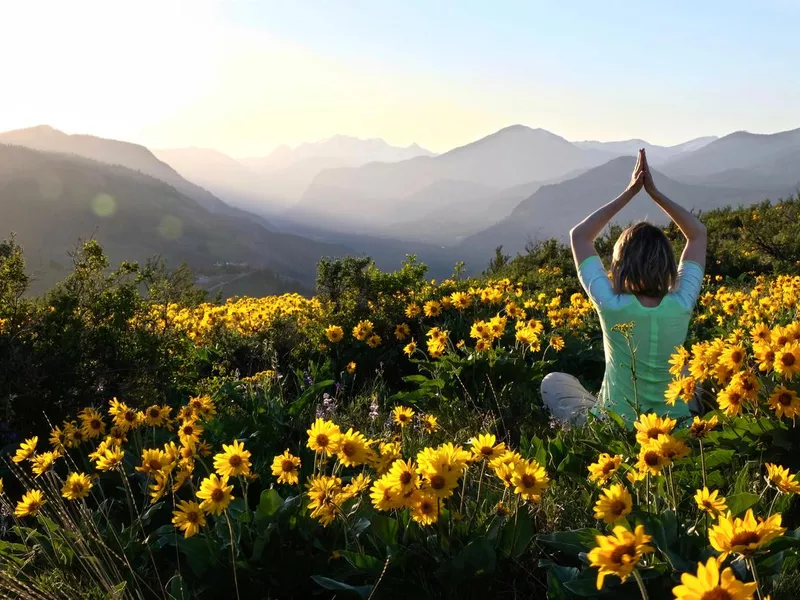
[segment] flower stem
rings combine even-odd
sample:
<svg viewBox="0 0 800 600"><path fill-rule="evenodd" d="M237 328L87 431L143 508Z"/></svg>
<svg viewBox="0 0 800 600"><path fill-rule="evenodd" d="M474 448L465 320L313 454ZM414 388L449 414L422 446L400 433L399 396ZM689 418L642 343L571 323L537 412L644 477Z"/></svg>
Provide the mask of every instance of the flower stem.
<svg viewBox="0 0 800 600"><path fill-rule="evenodd" d="M235 545L232 526L229 516L228 512L226 509L225 514L228 527L231 545L231 553L232 565L234 580L236 595L237 600L240 600L240 596L239 592L237 571L236 566L235 549Z"/></svg>
<svg viewBox="0 0 800 600"><path fill-rule="evenodd" d="M650 600L643 580L640 574L637 569L633 569L632 573L638 585L641 594L642 600Z"/></svg>
<svg viewBox="0 0 800 600"><path fill-rule="evenodd" d="M763 600L760 582L758 575L756 566L753 557L749 557L745 560L753 576L754 581L756 584L756 588L757 596L759 600Z"/></svg>
<svg viewBox="0 0 800 600"><path fill-rule="evenodd" d="M700 453L702 474L703 488L707 487L706 474L706 465L705 461L704 448L702 439L700 439L699 442Z"/></svg>

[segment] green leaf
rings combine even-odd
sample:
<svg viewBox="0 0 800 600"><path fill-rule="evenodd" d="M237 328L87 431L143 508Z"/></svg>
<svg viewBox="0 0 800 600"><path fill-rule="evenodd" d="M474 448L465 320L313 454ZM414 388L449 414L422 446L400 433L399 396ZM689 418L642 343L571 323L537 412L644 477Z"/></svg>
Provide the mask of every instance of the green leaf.
<svg viewBox="0 0 800 600"><path fill-rule="evenodd" d="M321 576L314 575L310 578L316 583L325 589L329 590L346 592L350 592L355 594L362 598L367 599L372 591L373 586L369 585L363 586L353 586L336 580Z"/></svg>
<svg viewBox="0 0 800 600"><path fill-rule="evenodd" d="M735 516L739 516L745 513L750 508L756 505L760 499L758 495L746 492L742 492L727 497L727 505L730 512Z"/></svg>
<svg viewBox="0 0 800 600"><path fill-rule="evenodd" d="M541 534L536 537L537 541L566 554L576 556L581 553L587 552L596 545L595 537L602 533L593 527L577 530L556 532L548 534Z"/></svg>
<svg viewBox="0 0 800 600"><path fill-rule="evenodd" d="M275 488L262 491L256 513L256 519L259 520L273 516L278 510L284 501Z"/></svg>
<svg viewBox="0 0 800 600"><path fill-rule="evenodd" d="M346 559L349 564L354 568L363 571L378 573L383 569L384 562L377 558L366 554L349 551L339 551L339 554Z"/></svg>
<svg viewBox="0 0 800 600"><path fill-rule="evenodd" d="M371 519L371 529L384 545L388 547L394 547L397 542L397 538L399 529L399 523L395 518L385 515L376 514Z"/></svg>
<svg viewBox="0 0 800 600"><path fill-rule="evenodd" d="M729 466L733 457L734 457L735 451L730 449L718 449L713 451L705 453L705 462L707 470L710 470L722 465Z"/></svg>
<svg viewBox="0 0 800 600"><path fill-rule="evenodd" d="M516 559L520 557L528 547L534 536L534 528L531 519L528 515L524 514L518 514L516 524L512 518L506 523L501 536L499 546L503 553Z"/></svg>
<svg viewBox="0 0 800 600"><path fill-rule="evenodd" d="M413 383L417 383L421 384L429 381L429 378L423 375L419 374L412 374L414 375L409 375L402 378L403 382Z"/></svg>
<svg viewBox="0 0 800 600"><path fill-rule="evenodd" d="M289 409L289 414L292 416L297 416L318 396L321 391L328 387L332 386L335 382L334 380L324 380L313 384L307 389L303 393L298 399L293 402Z"/></svg>

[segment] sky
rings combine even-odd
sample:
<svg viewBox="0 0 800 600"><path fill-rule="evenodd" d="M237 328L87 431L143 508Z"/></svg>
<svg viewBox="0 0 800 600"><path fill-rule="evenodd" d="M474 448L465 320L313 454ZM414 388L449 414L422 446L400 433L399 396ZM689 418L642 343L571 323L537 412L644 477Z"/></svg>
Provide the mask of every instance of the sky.
<svg viewBox="0 0 800 600"><path fill-rule="evenodd" d="M769 133L800 127L800 91L796 26L800 21L800 0L609 1L359 0L139 0L133 3L116 0L0 0L0 131L46 123L63 130L137 142L156 148L195 146L214 148L236 157L265 155L279 144L295 145L342 134L365 138L380 137L395 145L419 144L440 153L513 124L542 127L571 140L640 138L665 146L703 135L723 135L738 130Z"/></svg>

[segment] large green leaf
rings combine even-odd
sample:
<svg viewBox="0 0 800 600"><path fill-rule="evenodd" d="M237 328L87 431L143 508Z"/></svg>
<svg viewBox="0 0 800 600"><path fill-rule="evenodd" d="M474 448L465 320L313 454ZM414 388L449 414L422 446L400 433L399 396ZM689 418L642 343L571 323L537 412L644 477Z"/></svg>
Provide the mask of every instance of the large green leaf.
<svg viewBox="0 0 800 600"><path fill-rule="evenodd" d="M587 552L596 545L595 537L602 534L595 528L587 528L578 530L556 532L548 534L541 534L536 537L537 541L566 554L576 556L581 553Z"/></svg>
<svg viewBox="0 0 800 600"><path fill-rule="evenodd" d="M297 416L325 389L331 386L335 383L334 380L323 380L315 383L305 390L299 398L293 402L289 409L289 414L292 416Z"/></svg>
<svg viewBox="0 0 800 600"><path fill-rule="evenodd" d="M284 501L275 488L262 491L256 513L256 519L259 520L273 516L278 510Z"/></svg>
<svg viewBox="0 0 800 600"><path fill-rule="evenodd" d="M534 527L529 515L525 513L518 513L516 522L512 519L507 522L501 534L499 546L503 553L516 559L520 557L529 546L534 536Z"/></svg>
<svg viewBox="0 0 800 600"><path fill-rule="evenodd" d="M377 536L384 546L392 548L397 543L397 539L399 528L399 524L396 519L387 515L375 514L371 519L371 531Z"/></svg>
<svg viewBox="0 0 800 600"><path fill-rule="evenodd" d="M746 492L742 492L727 497L727 502L728 510L735 516L739 516L745 513L750 508L756 505L760 499L759 495Z"/></svg>
<svg viewBox="0 0 800 600"><path fill-rule="evenodd" d="M373 556L358 552L346 551L339 551L339 554L346 559L349 564L354 568L358 570L379 573L383 568L384 562Z"/></svg>

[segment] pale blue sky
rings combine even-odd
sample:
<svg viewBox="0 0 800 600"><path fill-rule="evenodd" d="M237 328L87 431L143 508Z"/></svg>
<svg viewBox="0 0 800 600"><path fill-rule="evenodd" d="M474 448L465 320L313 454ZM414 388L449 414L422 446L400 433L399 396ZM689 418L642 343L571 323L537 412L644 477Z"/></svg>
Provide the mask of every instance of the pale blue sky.
<svg viewBox="0 0 800 600"><path fill-rule="evenodd" d="M37 37L42 45L33 60L14 52L17 79L35 71L29 92L0 99L0 129L43 121L70 130L132 138L159 146L199 145L216 147L235 155L265 152L278 143L294 144L342 133L365 137L382 137L395 144L418 142L440 152L514 123L549 129L569 139L616 139L639 137L664 145L707 134L722 135L741 128L764 133L800 127L800 62L797 38L800 1L552 2L339 0L335 1L210 0L115 3L81 0L60 10L58 0L30 0L14 10L8 45ZM105 98L87 83L66 98L59 94L45 100L45 83L65 70L47 51L69 56L75 39L96 39L99 29L107 43L83 48L69 64L89 83L96 74L97 52L121 72L111 75L104 69ZM44 32L36 17L47 9L57 27Z"/></svg>

